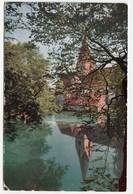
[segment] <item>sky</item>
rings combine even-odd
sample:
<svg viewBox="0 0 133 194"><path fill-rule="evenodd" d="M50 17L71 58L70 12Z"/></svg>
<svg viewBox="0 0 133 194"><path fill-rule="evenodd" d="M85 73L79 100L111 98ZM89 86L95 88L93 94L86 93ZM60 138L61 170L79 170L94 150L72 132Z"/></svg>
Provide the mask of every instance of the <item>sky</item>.
<svg viewBox="0 0 133 194"><path fill-rule="evenodd" d="M30 41L30 37L29 39L30 34L31 34L29 30L18 29L14 31L12 35L8 33L5 33L6 36L10 36L17 39L17 41L14 41L13 42L17 43L18 40L20 43L21 41L21 43ZM44 57L45 58L49 57L48 56L49 47L46 45L45 46L40 43L35 44L40 48L40 51L41 53ZM25 5L20 8L18 8L19 12L23 13L25 17L26 13L30 12L29 11L29 10ZM25 19L23 16L23 21L25 21Z"/></svg>
<svg viewBox="0 0 133 194"><path fill-rule="evenodd" d="M30 41L29 37L30 33L30 31L26 30L15 30L12 36L12 37L16 38L20 43L21 41L21 43ZM40 49L41 54L44 56L45 60L48 56L49 47L47 46L42 45L41 43L38 43L36 44ZM17 43L17 41L15 41L13 42Z"/></svg>

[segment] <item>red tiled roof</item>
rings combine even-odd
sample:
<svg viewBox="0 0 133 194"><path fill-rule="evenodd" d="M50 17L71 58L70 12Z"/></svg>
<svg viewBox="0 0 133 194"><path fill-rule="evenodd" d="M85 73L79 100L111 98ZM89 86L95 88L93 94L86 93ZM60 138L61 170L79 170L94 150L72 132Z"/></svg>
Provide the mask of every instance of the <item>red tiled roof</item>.
<svg viewBox="0 0 133 194"><path fill-rule="evenodd" d="M79 96L75 94L71 94L69 99L68 104L73 105L89 105L87 104L93 105L97 105L101 96L101 94L97 93L92 93L88 94L88 96L85 96L81 95L83 96L79 95Z"/></svg>
<svg viewBox="0 0 133 194"><path fill-rule="evenodd" d="M90 104L88 105L92 105L97 106L99 101L101 97L101 95L102 94L93 92L89 93L89 92L85 94L83 93L77 94L75 93L71 94L71 92L69 94L70 96L68 102L68 104L73 105L79 105L84 106ZM81 87L84 89L90 88L89 87L89 85L93 86L94 87L105 87L106 83L102 83L102 85L97 79L93 79L90 85L88 81L84 80L83 83L79 84L75 84L75 88L77 88L77 89ZM72 77L76 75L77 74L73 72L71 76L71 78L70 77L69 79L65 73L64 78L63 75L60 75L60 77L66 87L71 85L71 81L70 81ZM106 76L108 76L110 72L111 72L114 67L108 67L103 69L105 77ZM70 91L71 91L72 87L71 89L70 87Z"/></svg>

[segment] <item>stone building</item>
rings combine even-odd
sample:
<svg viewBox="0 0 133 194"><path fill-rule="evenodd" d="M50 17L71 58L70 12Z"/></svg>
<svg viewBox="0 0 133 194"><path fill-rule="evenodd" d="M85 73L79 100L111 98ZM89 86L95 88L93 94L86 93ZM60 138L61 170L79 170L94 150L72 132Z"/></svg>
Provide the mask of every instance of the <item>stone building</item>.
<svg viewBox="0 0 133 194"><path fill-rule="evenodd" d="M90 84L85 78L89 77L88 74L89 74L95 70L95 66L94 62L91 58L91 55L89 47L86 38L84 38L80 51L76 66L76 72L69 72L69 74L67 74L63 73L59 75L60 79L63 83L65 87L67 92L67 96L64 96L60 93L56 93L56 103L59 105L64 105L65 109L69 111L88 111L91 105L96 107L98 112L100 112L105 105L105 98L103 92L102 92L105 88L105 83L101 83L100 80L93 78ZM108 67L110 68L106 68L106 77L110 71L111 71L112 67Z"/></svg>

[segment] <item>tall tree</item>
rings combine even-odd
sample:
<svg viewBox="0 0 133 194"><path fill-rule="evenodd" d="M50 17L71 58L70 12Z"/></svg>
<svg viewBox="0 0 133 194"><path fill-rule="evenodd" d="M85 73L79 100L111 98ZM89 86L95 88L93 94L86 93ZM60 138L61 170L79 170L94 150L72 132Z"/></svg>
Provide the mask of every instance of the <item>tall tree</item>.
<svg viewBox="0 0 133 194"><path fill-rule="evenodd" d="M9 12L14 9L13 15L11 18L12 22L19 17L22 13L21 8L17 9L20 5L28 9L25 20L20 20L18 26L16 22L17 27L24 27L31 31L31 37L32 41L39 42L43 44L55 44L56 48L58 43L58 49L53 50L52 53L60 63L63 67L69 71L70 67L78 52L81 45L81 42L85 36L87 37L91 51L93 60L95 60L96 66L102 65L103 66L113 61L118 64L125 73L126 74L127 39L127 4L102 4L80 3L42 3L23 3L19 4L15 3L6 3L6 14L7 14L5 22L6 31L11 31L14 29L14 25L9 22Z"/></svg>
<svg viewBox="0 0 133 194"><path fill-rule="evenodd" d="M38 48L32 44L27 43L19 44L13 44L9 42L6 42L5 45L5 88L5 120L9 120L18 118L26 120L28 122L38 122L47 114L51 112L58 107L54 104L54 96L52 91L48 85L47 81L48 75L47 71L48 63L39 52Z"/></svg>
<svg viewBox="0 0 133 194"><path fill-rule="evenodd" d="M115 61L121 68L126 74L127 39L127 6L124 4L100 4L78 3L39 3L37 4L29 4L32 8L32 12L27 14L28 23L33 25L28 26L31 31L31 37L33 41L38 41L44 43L58 43L60 45L58 53L58 59L60 59L65 68L69 70L72 58L73 60L78 50L85 35L88 40L91 51L91 55L97 66L104 66L110 62Z"/></svg>

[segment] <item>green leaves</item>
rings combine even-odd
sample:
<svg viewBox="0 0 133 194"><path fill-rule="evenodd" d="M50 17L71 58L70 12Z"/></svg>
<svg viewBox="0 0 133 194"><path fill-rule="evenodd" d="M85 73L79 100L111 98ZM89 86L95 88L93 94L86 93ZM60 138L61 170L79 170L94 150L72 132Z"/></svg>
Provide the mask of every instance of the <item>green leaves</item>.
<svg viewBox="0 0 133 194"><path fill-rule="evenodd" d="M5 84L5 113L4 115L6 120L15 119L23 119L29 122L40 122L43 117L47 114L52 113L57 108L54 102L54 97L52 92L47 83L47 75L46 71L47 69L48 63L42 56L34 44L25 43L21 44L20 43L14 44L7 42L6 41L5 46Z"/></svg>
<svg viewBox="0 0 133 194"><path fill-rule="evenodd" d="M75 48L71 47L71 51L76 49L85 35L89 40L93 39L98 41L108 48L112 54L119 53L126 48L127 42L127 4L111 3L108 4L104 3L57 3L45 3L40 2L38 3L19 3L6 3L6 10L5 21L6 31L11 31L15 29L20 28L25 25L29 29L31 33L31 37L32 41L40 42L46 44L59 44L60 41L63 45L70 42L72 40L77 40L77 43L75 44ZM15 28L14 22L14 18L18 19L19 14L23 12L24 8L25 12L21 18L19 18L19 23ZM95 52L92 48L92 57L95 53L97 57L99 52ZM108 57L107 53L104 53L104 57ZM90 40L90 44L93 46L93 42ZM115 49L111 46L115 44ZM70 38L70 40L65 41ZM120 50L119 45L121 48ZM13 15L16 14L16 16ZM26 17L26 19L23 18Z"/></svg>

